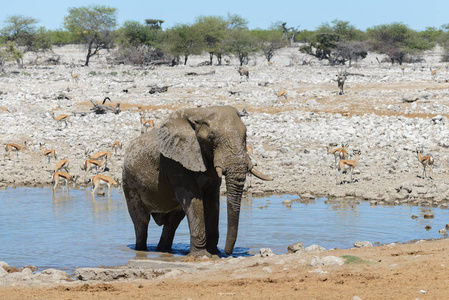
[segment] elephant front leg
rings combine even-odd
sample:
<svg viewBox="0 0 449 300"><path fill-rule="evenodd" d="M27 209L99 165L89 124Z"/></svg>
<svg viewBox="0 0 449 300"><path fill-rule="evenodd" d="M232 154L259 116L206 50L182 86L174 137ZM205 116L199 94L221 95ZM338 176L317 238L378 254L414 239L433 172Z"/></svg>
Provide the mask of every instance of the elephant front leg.
<svg viewBox="0 0 449 300"><path fill-rule="evenodd" d="M219 203L219 189L220 185L216 185L210 192L206 193L204 202L205 218L206 240L206 248L208 252L212 254L219 255L220 251L218 250L219 232Z"/></svg>
<svg viewBox="0 0 449 300"><path fill-rule="evenodd" d="M163 230L157 247L157 251L165 252L169 252L172 248L173 241L176 230L182 220L186 216L183 210L179 211L175 210L168 213L164 216L163 225Z"/></svg>
<svg viewBox="0 0 449 300"><path fill-rule="evenodd" d="M194 198L184 204L184 209L186 213L188 219L190 234L190 251L189 256L199 257L204 256L212 257L211 255L206 249L206 238L204 216L204 210L203 201L198 198Z"/></svg>

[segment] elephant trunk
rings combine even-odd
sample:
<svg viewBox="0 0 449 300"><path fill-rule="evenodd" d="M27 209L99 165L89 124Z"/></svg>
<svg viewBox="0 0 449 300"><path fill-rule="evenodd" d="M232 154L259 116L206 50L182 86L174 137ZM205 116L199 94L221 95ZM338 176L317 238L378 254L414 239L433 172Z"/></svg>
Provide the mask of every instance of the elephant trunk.
<svg viewBox="0 0 449 300"><path fill-rule="evenodd" d="M241 200L245 179L245 173L241 179L241 177L237 179L230 176L226 176L227 202L227 222L228 220L227 236L225 246L225 253L228 255L232 254L237 237L238 233L239 217L240 212Z"/></svg>

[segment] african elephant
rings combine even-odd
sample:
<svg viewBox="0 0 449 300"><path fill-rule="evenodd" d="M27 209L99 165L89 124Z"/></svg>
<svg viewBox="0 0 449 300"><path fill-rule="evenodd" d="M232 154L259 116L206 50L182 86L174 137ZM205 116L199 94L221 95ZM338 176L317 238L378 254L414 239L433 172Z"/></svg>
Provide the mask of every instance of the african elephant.
<svg viewBox="0 0 449 300"><path fill-rule="evenodd" d="M176 229L186 214L190 232L190 255L198 256L218 254L219 225L219 192L223 174L226 180L228 225L225 251L228 255L232 253L237 238L240 206L245 179L248 172L263 180L273 180L252 167L246 148L246 127L241 120L238 110L229 106L184 109L174 112L160 127L131 141L124 158L123 179L123 186L129 213L134 224L136 239L135 250L147 250L148 223L151 215L159 226L164 225L161 237L157 247L157 251L167 251L171 249Z"/></svg>

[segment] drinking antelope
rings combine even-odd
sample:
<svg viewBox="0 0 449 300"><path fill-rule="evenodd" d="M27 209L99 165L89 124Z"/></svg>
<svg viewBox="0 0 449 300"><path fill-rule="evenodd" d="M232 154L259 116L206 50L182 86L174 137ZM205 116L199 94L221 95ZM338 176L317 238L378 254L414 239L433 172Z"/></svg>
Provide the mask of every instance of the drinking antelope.
<svg viewBox="0 0 449 300"><path fill-rule="evenodd" d="M4 157L8 156L9 159L11 159L10 157L10 153L15 150L16 154L18 160L18 152L22 150L26 150L27 144L27 143L25 140L24 143L21 145L20 145L13 143L9 143L5 145L5 153Z"/></svg>
<svg viewBox="0 0 449 300"><path fill-rule="evenodd" d="M57 159L55 150L53 149L49 149L45 150L42 143L38 143L40 144L40 147L44 156L46 156L48 159L48 163L50 163L50 160L52 156L55 160Z"/></svg>
<svg viewBox="0 0 449 300"><path fill-rule="evenodd" d="M342 173L342 171L344 171L348 169L350 169L350 179L352 183L353 181L353 180L352 176L354 168L356 167L358 162L359 156L361 153L362 152L358 150L354 150L353 153L354 155L355 153L355 159L353 160L340 160L337 165L336 176L336 180L337 184L339 183L338 179L338 175Z"/></svg>
<svg viewBox="0 0 449 300"><path fill-rule="evenodd" d="M108 187L108 197L110 197L110 193L111 185L114 185L118 187L118 183L111 177L104 175L95 175L89 181L93 182L92 183L92 197L94 198L95 196L95 192L100 185L102 184L106 184Z"/></svg>
<svg viewBox="0 0 449 300"><path fill-rule="evenodd" d="M417 156L420 163L422 164L423 168L423 173L422 177L424 178L428 177L427 176L426 168L428 167L433 176L433 170L431 167L434 163L434 159L431 155L423 156L422 157L423 149L416 149ZM430 178L432 179L433 178L429 176L429 178Z"/></svg>
<svg viewBox="0 0 449 300"><path fill-rule="evenodd" d="M73 181L73 184L75 184L78 177L77 175L72 177L69 173L58 171L59 172L55 172L52 177L54 182L53 191L55 192L57 186L59 182L59 180L64 180L65 185L68 193L69 190L68 185L68 181Z"/></svg>

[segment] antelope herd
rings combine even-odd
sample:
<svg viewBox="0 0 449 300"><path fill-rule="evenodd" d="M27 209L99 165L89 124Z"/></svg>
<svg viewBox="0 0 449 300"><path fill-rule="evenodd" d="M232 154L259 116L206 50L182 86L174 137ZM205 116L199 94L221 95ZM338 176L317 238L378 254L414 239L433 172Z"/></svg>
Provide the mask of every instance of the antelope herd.
<svg viewBox="0 0 449 300"><path fill-rule="evenodd" d="M84 172L84 182L89 172L95 170L95 174L88 182L92 182L92 198L100 185L105 184L108 188L108 195L110 195L111 186L119 186L118 180L103 174L98 173L107 171L108 162L112 162L112 153L106 150L97 152L90 155L85 149L85 159L81 167ZM331 154L334 158L334 164L336 175L336 184L345 183L339 178L348 171L350 172L350 182L353 182L353 173L358 164L361 151L357 150L353 150L354 159L350 160L348 152L349 144L341 144L340 148L331 148L327 146L327 154ZM54 169L51 170L53 186L53 191L55 191L60 181L63 181L68 193L68 182L72 182L75 184L79 176L72 176L69 172L69 159L62 159L56 163ZM434 158L430 155L423 155L423 149L415 149L419 163L423 166L422 178L432 178L433 172ZM24 152L27 148L27 141L23 141L21 145L14 143L6 143L5 150L4 160L7 156L10 161L12 152L16 152L16 159L19 160L19 152ZM155 124L153 119L147 119L142 111L140 114L140 120L141 134L146 133L149 128L153 128ZM48 161L48 165L52 160L57 161L57 154L55 149L46 149L43 143L39 143L42 154ZM345 80L349 74L345 71L338 71L337 78L337 86L339 90L338 94L343 96ZM52 118L59 123L64 123L66 129L69 123L73 127L69 114L60 114L56 116L53 112L49 112ZM246 66L240 66L237 71L240 76L240 84L243 76L248 82L249 78L249 68ZM117 152L122 150L122 143L119 141L114 141L111 146L111 150L117 157ZM253 165L258 165L254 156L252 146L247 146L247 153ZM287 90L277 90L275 93L277 97L277 101L282 97L287 100ZM439 65L435 68L430 67L431 79L435 81ZM72 72L71 77L77 83L79 79L79 75ZM404 74L405 67L401 66L402 74ZM225 60L226 64L230 64L230 60ZM102 103L110 99L107 96ZM448 69L449 65L446 64L444 68ZM272 61L267 64L273 65Z"/></svg>

